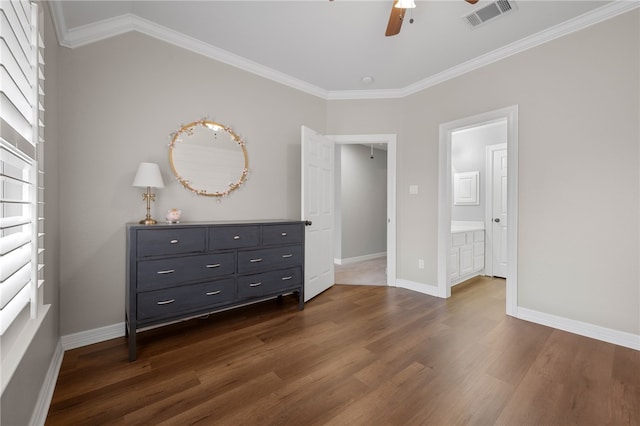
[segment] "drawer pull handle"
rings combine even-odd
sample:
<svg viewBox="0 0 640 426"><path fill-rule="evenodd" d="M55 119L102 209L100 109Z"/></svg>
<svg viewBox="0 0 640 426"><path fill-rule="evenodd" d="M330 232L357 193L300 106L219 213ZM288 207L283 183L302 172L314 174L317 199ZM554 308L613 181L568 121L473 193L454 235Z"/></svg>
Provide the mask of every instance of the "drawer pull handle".
<svg viewBox="0 0 640 426"><path fill-rule="evenodd" d="M175 239L173 240L172 241L171 239L170 244L175 244L179 243L179 240Z"/></svg>
<svg viewBox="0 0 640 426"><path fill-rule="evenodd" d="M170 304L176 301L174 300L176 299L171 299L163 301L159 301L158 300L157 305L163 305Z"/></svg>
<svg viewBox="0 0 640 426"><path fill-rule="evenodd" d="M263 283L259 282L257 283L250 283L249 286L252 287L257 287L261 285Z"/></svg>
<svg viewBox="0 0 640 426"><path fill-rule="evenodd" d="M282 232L281 235L283 236L287 236L287 233L286 232Z"/></svg>
<svg viewBox="0 0 640 426"><path fill-rule="evenodd" d="M172 269L173 270L168 270L158 271L157 274L170 274L176 271Z"/></svg>
<svg viewBox="0 0 640 426"><path fill-rule="evenodd" d="M210 264L206 265L206 268L217 268L221 266L221 264L217 263L219 264Z"/></svg>
<svg viewBox="0 0 640 426"><path fill-rule="evenodd" d="M206 295L209 296L220 294L222 292L219 290L216 291L208 292L207 291Z"/></svg>
<svg viewBox="0 0 640 426"><path fill-rule="evenodd" d="M288 276L286 277L282 277L282 281L285 281L290 280L294 277L292 276Z"/></svg>
<svg viewBox="0 0 640 426"><path fill-rule="evenodd" d="M257 259L250 259L250 262L253 263L261 262L264 259L260 258L255 258Z"/></svg>
<svg viewBox="0 0 640 426"><path fill-rule="evenodd" d="M281 256L283 257L281 258L289 258L293 257L293 254L286 254Z"/></svg>
<svg viewBox="0 0 640 426"><path fill-rule="evenodd" d="M241 236L237 235L233 237L234 240L238 240L241 238L239 237Z"/></svg>

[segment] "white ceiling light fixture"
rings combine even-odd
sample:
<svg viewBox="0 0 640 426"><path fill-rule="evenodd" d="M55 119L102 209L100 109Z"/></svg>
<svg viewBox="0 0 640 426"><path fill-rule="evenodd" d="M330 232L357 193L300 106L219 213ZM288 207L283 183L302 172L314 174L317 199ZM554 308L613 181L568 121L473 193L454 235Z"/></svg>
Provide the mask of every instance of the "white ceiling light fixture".
<svg viewBox="0 0 640 426"><path fill-rule="evenodd" d="M406 9L415 8L416 6L415 1L413 0L399 0L395 3L394 7L402 9Z"/></svg>

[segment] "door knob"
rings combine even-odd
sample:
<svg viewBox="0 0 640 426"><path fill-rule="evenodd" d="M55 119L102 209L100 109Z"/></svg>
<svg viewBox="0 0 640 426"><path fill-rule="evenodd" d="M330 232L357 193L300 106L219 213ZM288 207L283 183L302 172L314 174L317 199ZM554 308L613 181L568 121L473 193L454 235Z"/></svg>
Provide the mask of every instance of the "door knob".
<svg viewBox="0 0 640 426"><path fill-rule="evenodd" d="M495 217L494 222L499 223L500 222L500 218L496 218Z"/></svg>

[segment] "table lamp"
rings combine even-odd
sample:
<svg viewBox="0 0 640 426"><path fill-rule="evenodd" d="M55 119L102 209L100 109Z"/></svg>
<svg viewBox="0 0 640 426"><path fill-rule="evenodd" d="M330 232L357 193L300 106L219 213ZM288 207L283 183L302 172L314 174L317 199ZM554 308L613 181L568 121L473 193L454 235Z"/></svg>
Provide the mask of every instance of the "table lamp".
<svg viewBox="0 0 640 426"><path fill-rule="evenodd" d="M138 222L141 224L149 225L156 224L156 220L152 219L150 213L151 201L155 201L155 194L151 192L151 188L163 188L164 184L158 164L153 163L143 162L139 164L132 186L146 188L146 192L143 195L143 200L146 200L147 206L147 211L146 218Z"/></svg>

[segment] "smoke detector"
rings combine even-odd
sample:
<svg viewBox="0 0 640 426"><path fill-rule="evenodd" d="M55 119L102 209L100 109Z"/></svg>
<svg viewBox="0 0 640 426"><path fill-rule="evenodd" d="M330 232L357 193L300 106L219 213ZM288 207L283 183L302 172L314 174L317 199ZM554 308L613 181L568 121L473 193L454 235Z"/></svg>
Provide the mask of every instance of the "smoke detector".
<svg viewBox="0 0 640 426"><path fill-rule="evenodd" d="M513 1L505 0L498 0L478 9L462 18L473 28L475 28L491 20L515 10L515 4Z"/></svg>

